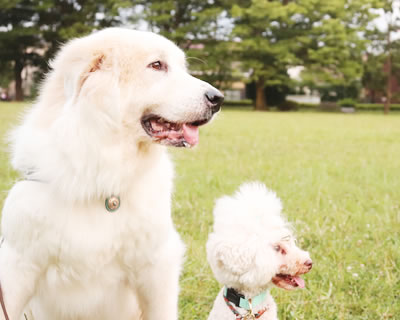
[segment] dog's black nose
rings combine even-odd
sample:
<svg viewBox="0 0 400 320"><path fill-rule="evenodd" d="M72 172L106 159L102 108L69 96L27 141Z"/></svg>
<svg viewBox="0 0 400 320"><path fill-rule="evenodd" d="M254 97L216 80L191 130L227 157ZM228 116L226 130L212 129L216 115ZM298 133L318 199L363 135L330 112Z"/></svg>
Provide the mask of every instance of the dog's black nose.
<svg viewBox="0 0 400 320"><path fill-rule="evenodd" d="M208 103L211 108L213 114L219 111L224 100L224 96L218 90L214 89L209 89L205 94L206 98Z"/></svg>

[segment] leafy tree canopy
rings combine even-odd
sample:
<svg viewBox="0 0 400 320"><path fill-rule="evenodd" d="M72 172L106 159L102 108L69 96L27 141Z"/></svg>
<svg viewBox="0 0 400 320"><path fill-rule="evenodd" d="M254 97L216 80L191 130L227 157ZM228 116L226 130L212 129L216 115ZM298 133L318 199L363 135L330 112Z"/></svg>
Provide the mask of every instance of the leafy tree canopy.
<svg viewBox="0 0 400 320"><path fill-rule="evenodd" d="M23 100L21 72L27 65L37 66L45 70L47 69L47 60L52 57L60 45L70 38L88 33L94 29L111 25L116 21L115 17L118 13L118 3L111 0L73 0L69 1L61 0L12 0L6 3L2 3L0 9L0 59L8 68L12 67L14 72L16 85L16 100Z"/></svg>
<svg viewBox="0 0 400 320"><path fill-rule="evenodd" d="M351 84L356 79L360 79L362 74L361 55L365 48L366 40L362 38L361 32L372 18L371 8L378 4L373 0L332 0L328 1L302 0L293 1L287 0L251 0L238 5L233 5L232 14L235 20L234 34L239 40L237 47L245 69L251 70L250 80L257 82L258 92L262 93L261 87L266 85L287 83L288 79L287 69L292 66L299 65L305 66L307 71L315 77L314 81L339 85ZM256 108L261 109L266 108L264 98L258 98L256 102Z"/></svg>

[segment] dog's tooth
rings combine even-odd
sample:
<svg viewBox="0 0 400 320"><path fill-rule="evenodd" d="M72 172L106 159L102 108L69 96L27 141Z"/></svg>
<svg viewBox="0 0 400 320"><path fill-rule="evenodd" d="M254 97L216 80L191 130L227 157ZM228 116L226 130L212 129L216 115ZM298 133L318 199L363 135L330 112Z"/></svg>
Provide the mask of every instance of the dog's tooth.
<svg viewBox="0 0 400 320"><path fill-rule="evenodd" d="M187 142L185 140L183 143L184 147L189 148L192 146Z"/></svg>

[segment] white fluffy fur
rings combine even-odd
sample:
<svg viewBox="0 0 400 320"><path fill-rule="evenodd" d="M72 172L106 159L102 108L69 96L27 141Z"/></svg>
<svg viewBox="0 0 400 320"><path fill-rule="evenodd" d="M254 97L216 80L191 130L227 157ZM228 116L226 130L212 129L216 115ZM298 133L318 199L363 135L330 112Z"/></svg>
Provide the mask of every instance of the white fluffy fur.
<svg viewBox="0 0 400 320"><path fill-rule="evenodd" d="M53 71L48 75L36 104L28 112L22 124L12 135L12 165L28 179L16 183L8 195L2 214L2 232L4 240L0 250L0 279L10 320L21 320L26 313L29 320L94 320L137 319L141 317L146 320L177 319L178 280L185 247L173 226L170 214L173 168L163 146L153 143L141 127L140 119L145 112L153 112L172 121L191 122L206 111L204 92L212 86L188 75L183 52L167 39L151 33L112 28L72 41L65 45L51 64ZM105 209L105 198L113 194L121 196L121 208L112 214ZM159 72L146 67L157 59L168 63L168 72Z"/></svg>
<svg viewBox="0 0 400 320"><path fill-rule="evenodd" d="M261 183L254 182L243 184L233 196L225 196L217 200L214 211L214 228L207 241L207 257L215 277L220 283L229 288L233 288L242 294L248 299L268 290L267 298L262 305L255 308L255 312L267 306L267 311L258 319L271 320L277 319L277 310L276 305L269 291L273 284L272 279L275 275L283 272L292 275L303 273L302 266L305 261L310 260L309 254L297 247L290 227L281 214L282 206L281 202L274 192L270 191ZM208 320L231 320L236 318L223 299L223 289L222 288L216 299L212 310L209 316ZM284 248L288 254L284 255L276 251L277 244ZM238 308L241 313L245 315L245 310Z"/></svg>

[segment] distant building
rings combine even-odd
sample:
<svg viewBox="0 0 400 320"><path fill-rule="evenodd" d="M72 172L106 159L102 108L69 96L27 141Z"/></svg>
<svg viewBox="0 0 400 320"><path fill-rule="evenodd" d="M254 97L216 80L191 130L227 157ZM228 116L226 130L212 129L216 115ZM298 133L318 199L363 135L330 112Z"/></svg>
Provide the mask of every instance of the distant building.
<svg viewBox="0 0 400 320"><path fill-rule="evenodd" d="M301 104L312 104L319 105L321 102L321 98L318 92L310 89L308 87L304 87L303 89L302 87L303 94L299 94L287 95L286 98L287 101L292 101ZM302 80L301 76L301 72L304 70L304 66L294 66L296 67L289 68L288 71L289 77L292 79L300 82Z"/></svg>

